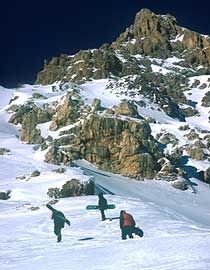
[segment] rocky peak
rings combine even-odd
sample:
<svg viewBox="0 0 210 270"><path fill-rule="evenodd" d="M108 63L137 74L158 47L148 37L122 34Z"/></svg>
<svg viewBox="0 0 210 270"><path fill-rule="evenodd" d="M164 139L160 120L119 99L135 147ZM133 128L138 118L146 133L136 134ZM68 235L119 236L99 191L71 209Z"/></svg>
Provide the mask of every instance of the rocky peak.
<svg viewBox="0 0 210 270"><path fill-rule="evenodd" d="M185 66L200 65L210 66L210 38L193 31L191 31L182 27L177 24L176 18L169 14L165 15L158 15L147 9L143 9L137 13L134 20L134 24L127 28L117 39L111 46L116 50L126 50L133 54L139 54L148 55L154 57L165 58L173 56L181 56L184 60L182 64Z"/></svg>
<svg viewBox="0 0 210 270"><path fill-rule="evenodd" d="M127 75L133 75L139 72L139 65L143 65L133 60L131 56L140 55L143 57L150 57L164 59L174 56L183 59L178 64L184 67L196 68L201 65L205 67L207 73L210 69L210 37L202 35L179 26L177 23L176 18L171 15L158 15L148 9L143 9L135 15L134 23L130 26L111 44L103 44L100 48L92 50L82 50L72 56L68 56L63 54L59 57L55 57L49 62L45 61L43 70L37 76L37 84L50 84L56 81L70 81L80 83L87 80L107 78L120 77Z"/></svg>
<svg viewBox="0 0 210 270"><path fill-rule="evenodd" d="M152 34L153 33L158 32L165 36L173 36L177 35L179 27L177 26L176 22L176 18L170 15L164 15L166 16L158 15L157 15L148 9L142 9L141 11L136 14L133 27L134 36L136 37L140 37Z"/></svg>
<svg viewBox="0 0 210 270"><path fill-rule="evenodd" d="M152 54L159 49L158 46L162 47L165 50L170 52L172 49L170 43L170 39L174 39L177 35L181 33L181 29L176 22L176 18L170 15L158 15L154 13L148 9L143 9L137 13L134 20L134 24L127 28L125 32L121 34L119 38L111 45L115 48L119 48L123 43L131 41L134 46L133 52L146 54L147 55ZM166 57L169 53L167 51ZM148 46L148 50L146 49Z"/></svg>

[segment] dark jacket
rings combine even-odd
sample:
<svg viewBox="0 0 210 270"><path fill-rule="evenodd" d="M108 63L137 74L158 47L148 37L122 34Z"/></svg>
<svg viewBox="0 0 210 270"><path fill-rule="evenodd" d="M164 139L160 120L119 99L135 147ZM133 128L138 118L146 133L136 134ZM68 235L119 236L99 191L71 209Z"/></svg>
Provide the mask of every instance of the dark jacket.
<svg viewBox="0 0 210 270"><path fill-rule="evenodd" d="M55 226L62 228L64 228L64 225L66 221L66 219L63 213L59 211L55 210L54 212L53 210L52 217L52 218L54 221Z"/></svg>
<svg viewBox="0 0 210 270"><path fill-rule="evenodd" d="M106 210L107 208L107 202L106 198L104 198L102 193L101 193L98 195L99 197L98 205L100 210Z"/></svg>
<svg viewBox="0 0 210 270"><path fill-rule="evenodd" d="M47 204L46 206L48 206L46 207L52 211L52 218L54 221L55 226L60 228L64 228L64 224L67 223L70 227L70 222L61 211L59 211L53 208L51 205Z"/></svg>

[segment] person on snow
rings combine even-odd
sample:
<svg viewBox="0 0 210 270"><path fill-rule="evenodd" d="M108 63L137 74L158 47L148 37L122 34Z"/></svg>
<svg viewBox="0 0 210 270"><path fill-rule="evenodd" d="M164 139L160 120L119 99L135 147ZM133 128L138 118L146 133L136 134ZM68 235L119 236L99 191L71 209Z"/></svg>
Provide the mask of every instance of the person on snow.
<svg viewBox="0 0 210 270"><path fill-rule="evenodd" d="M126 212L125 210L121 210L120 213L120 222L121 236L122 240L123 240L127 239L127 235L130 237L128 238L133 238L132 232L133 234L135 226L135 221L131 214L127 213Z"/></svg>
<svg viewBox="0 0 210 270"><path fill-rule="evenodd" d="M98 195L98 199L99 197L98 203L99 209L101 213L101 218L103 222L106 218L105 213L106 208L107 210L107 202L106 198L104 198L103 194L101 191Z"/></svg>
<svg viewBox="0 0 210 270"><path fill-rule="evenodd" d="M62 227L63 229L66 222L70 227L70 222L65 216L62 212L55 209L49 204L47 204L46 207L52 211L52 218L54 221L54 232L57 237L57 242L61 242L62 238L61 231Z"/></svg>

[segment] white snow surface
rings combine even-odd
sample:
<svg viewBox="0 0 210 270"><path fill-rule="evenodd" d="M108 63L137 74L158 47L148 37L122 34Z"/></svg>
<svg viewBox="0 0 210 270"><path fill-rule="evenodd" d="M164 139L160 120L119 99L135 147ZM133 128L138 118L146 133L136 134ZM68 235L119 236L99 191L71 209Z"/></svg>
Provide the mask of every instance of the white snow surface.
<svg viewBox="0 0 210 270"><path fill-rule="evenodd" d="M51 91L51 86L44 87L26 85L23 89L15 90L0 87L0 147L10 149L11 152L6 155L0 155L0 191L11 190L11 198L7 200L0 200L0 231L1 235L0 248L1 270L49 270L58 269L67 270L71 269L76 270L88 269L93 270L117 270L121 269L132 270L210 270L210 188L208 184L192 179L196 193L174 189L167 182L151 180L143 181L138 181L99 170L84 160L77 161L77 167L67 167L65 173L57 173L52 170L61 166L43 163L43 153L32 145L22 143L18 138L19 131L17 127L8 123L9 115L7 111L9 101L14 95L20 97L13 101L20 104L30 98L35 90L48 98L45 102L53 101L62 97L63 93ZM106 211L106 217L117 217L122 209L132 214L138 226L144 230L144 238L134 237L134 239L121 240L121 234L119 226L119 220L100 221L100 212L96 210L86 210L86 204L97 204L98 200L97 195L66 198L61 199L53 206L64 213L71 223L70 228L67 224L62 231L63 238L61 243L56 243L56 237L53 232L53 223L50 212L45 206L50 200L47 194L48 187L59 187L72 178L76 178L84 181L91 179L111 192L105 195L109 203L115 203L116 209ZM104 97L102 105L114 105L121 100L112 93L106 94L104 89L105 80L83 85L82 89L84 97L90 104L95 97L100 98ZM160 124L152 124L153 134L163 128L174 133L181 141L183 131L179 131L179 123L165 116L161 118L161 113L159 117ZM201 99L200 92L204 93L204 90L196 91L192 89L191 99L196 100L199 108ZM42 124L42 130L43 134L49 135L48 124ZM196 116L193 120L187 122L191 125L199 125L200 117L196 122ZM31 177L32 171L37 169L41 172L40 176ZM210 130L206 120L201 123L205 129ZM93 239L83 241L78 239L90 237ZM52 136L58 136L58 133L50 132ZM199 115L205 120L204 113ZM17 178L26 175L25 179ZM33 207L38 209L32 211Z"/></svg>

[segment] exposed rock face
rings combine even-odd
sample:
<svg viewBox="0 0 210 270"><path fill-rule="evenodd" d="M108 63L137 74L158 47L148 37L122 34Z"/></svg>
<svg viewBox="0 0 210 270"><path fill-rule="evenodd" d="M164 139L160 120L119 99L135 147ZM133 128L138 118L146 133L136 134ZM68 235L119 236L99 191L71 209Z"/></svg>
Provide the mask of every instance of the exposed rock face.
<svg viewBox="0 0 210 270"><path fill-rule="evenodd" d="M34 118L35 124L44 123L51 120L52 115L49 114L46 110L42 110L37 106L31 102L31 103L29 102L28 104L20 106L21 107L16 107L15 113L12 115L9 121L10 123L17 124L22 124L23 121L26 116L31 114L35 115Z"/></svg>
<svg viewBox="0 0 210 270"><path fill-rule="evenodd" d="M57 106L55 115L53 116L52 121L50 127L51 130L57 130L57 129L74 123L79 119L80 115L80 107L79 100L75 99L72 99L72 93L68 93L65 98L65 99L62 103Z"/></svg>
<svg viewBox="0 0 210 270"><path fill-rule="evenodd" d="M75 55L70 57L62 54L60 57L56 57L47 63L45 60L44 69L38 74L36 82L40 84L48 84L62 80L71 81L79 83L91 79L96 79L107 78L111 76L126 76L124 75L139 73L139 66L137 62L133 60L131 55L135 55L139 54L147 56L166 58L174 56L181 57L183 66L190 67L202 65L209 68L210 62L210 38L205 36L178 26L175 18L169 14L165 15L158 15L147 9L143 9L135 16L134 24L127 28L112 45L105 44L98 49L84 51L80 51ZM128 60L129 58L129 64L121 59L119 55Z"/></svg>
<svg viewBox="0 0 210 270"><path fill-rule="evenodd" d="M116 117L105 117L93 114L83 124L80 129L76 130L75 136L72 136L70 140L67 139L66 144L68 147L63 146L61 150L59 147L52 146L44 158L48 162L57 164L62 163L67 164L76 158L83 158L94 164L100 168L105 170L140 179L144 177L148 178L152 178L159 169L160 167L157 161L161 155L158 149L157 143L151 135L151 131L150 127L146 121L137 122L129 120L124 121Z"/></svg>
<svg viewBox="0 0 210 270"><path fill-rule="evenodd" d="M141 118L137 110L137 107L133 102L125 100L121 102L115 109L115 113L118 115L123 115L132 117L137 118Z"/></svg>
<svg viewBox="0 0 210 270"><path fill-rule="evenodd" d="M61 57L53 58L49 63L45 63L43 71L38 74L36 82L43 84L49 84L53 82L63 80L64 76L66 81L78 82L82 82L90 78L95 79L99 79L106 78L110 76L110 74L117 75L121 72L122 68L122 64L118 58L112 50L107 46L107 47L99 49L78 52L75 56L70 58L61 54Z"/></svg>
<svg viewBox="0 0 210 270"><path fill-rule="evenodd" d="M43 142L43 138L41 137L41 133L39 129L37 129L37 124L41 123L45 123L51 119L51 115L46 111L41 109L34 104L29 102L29 103L16 108L16 112L12 115L9 121L11 123L16 124L14 125L21 124L22 124L21 133L21 140L28 143L34 144L38 143L39 144Z"/></svg>
<svg viewBox="0 0 210 270"><path fill-rule="evenodd" d="M202 144L200 140L196 140L194 143L194 144L188 146L187 148L188 154L189 152L190 157L196 160L204 160L205 158L205 154L203 150L204 149L204 145Z"/></svg>
<svg viewBox="0 0 210 270"><path fill-rule="evenodd" d="M157 15L147 9L143 9L137 13L134 22L134 24L127 28L125 32L121 34L119 38L111 45L116 49L122 49L122 44L126 42L130 41L130 43L127 47L128 50L133 53L137 53L159 57L166 58L175 53L176 55L181 54L185 60L183 61L183 65L191 65L198 64L209 65L210 61L210 38L199 34L195 32L185 29L177 25L176 20L174 17L168 14L163 16L164 15ZM136 42L131 42L133 40Z"/></svg>
<svg viewBox="0 0 210 270"><path fill-rule="evenodd" d="M45 60L43 72L42 70L37 76L37 82L40 83L45 84L49 84L53 82L61 80L66 74L67 69L68 65L68 56L63 54L59 57L54 57L48 64L46 60Z"/></svg>
<svg viewBox="0 0 210 270"><path fill-rule="evenodd" d="M159 168L157 161L157 159L161 154L157 151L157 145L151 135L151 130L148 124L144 121L139 122L129 121L131 120L124 121L115 117L113 118L101 117L97 115L92 115L84 124L76 142L80 148L80 155L84 158L102 169L128 176L130 176L138 178L145 177L149 178L154 176L155 171Z"/></svg>
<svg viewBox="0 0 210 270"><path fill-rule="evenodd" d="M157 174L157 179L164 179L170 181L174 180L178 177L177 176L175 172L174 167L169 160L164 159L166 158L162 158L158 161L161 166L161 168L159 172Z"/></svg>
<svg viewBox="0 0 210 270"><path fill-rule="evenodd" d="M28 143L32 144L36 143L39 144L43 142L43 137L42 139L40 130L36 129L37 117L36 113L33 111L32 111L28 114L26 114L26 115L23 119L21 131L21 140Z"/></svg>
<svg viewBox="0 0 210 270"><path fill-rule="evenodd" d="M65 155L61 148L58 147L60 146L57 146L53 144L52 144L50 148L46 154L45 156L45 160L47 163L56 164L60 164L62 163L66 165L70 165L69 164L71 160L68 155Z"/></svg>

